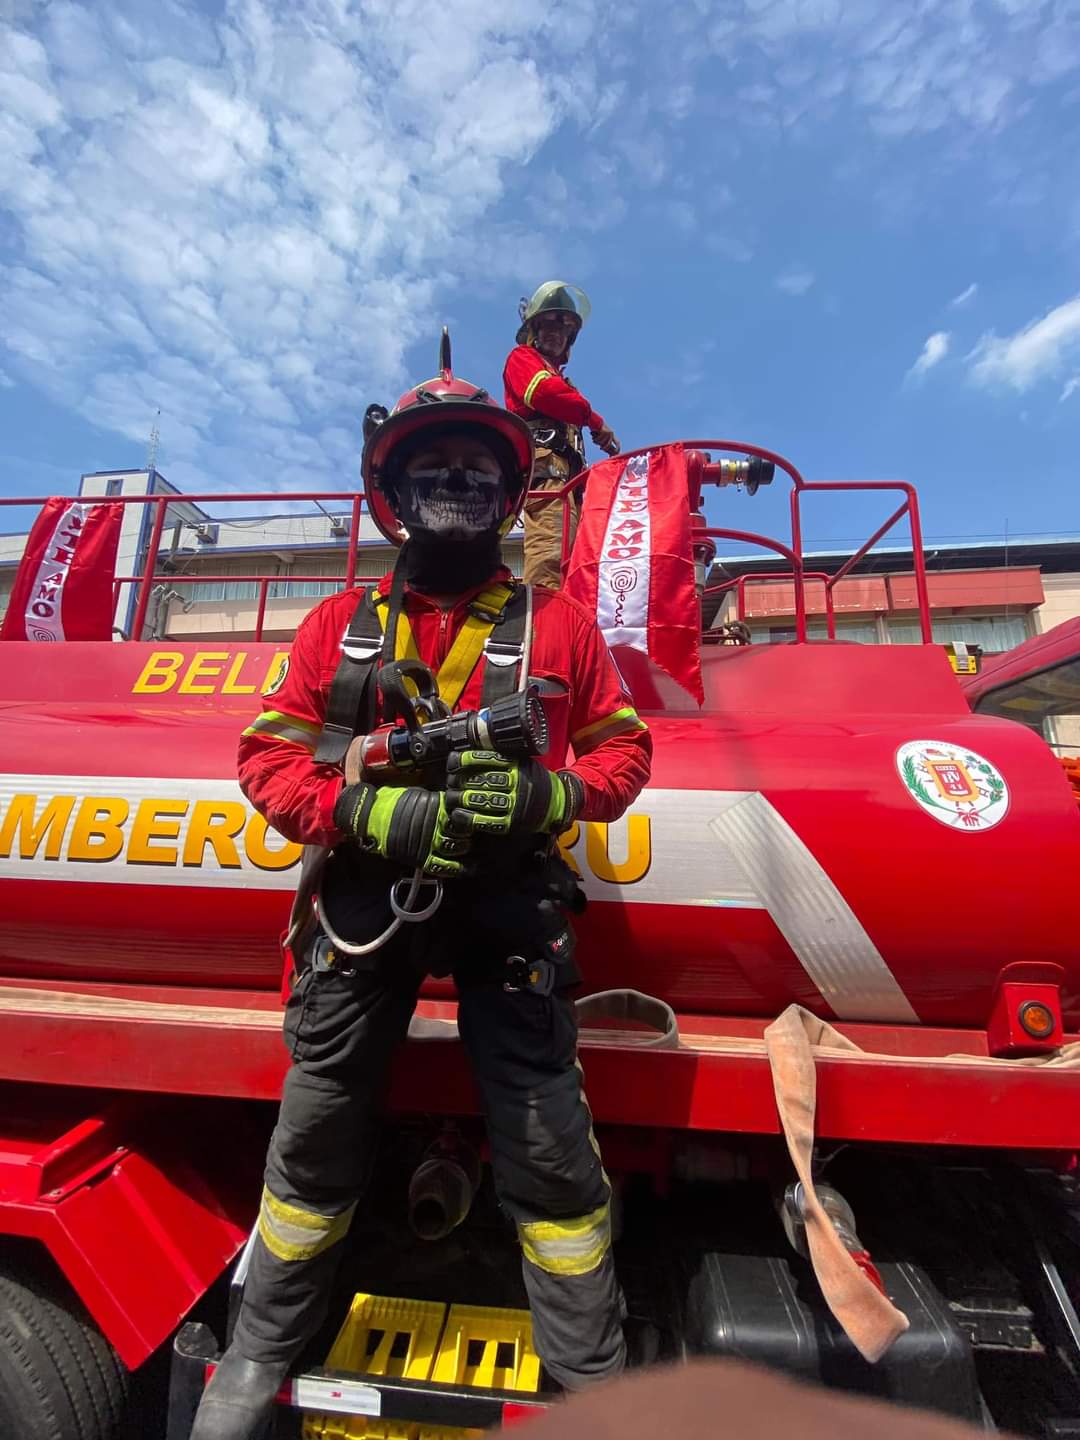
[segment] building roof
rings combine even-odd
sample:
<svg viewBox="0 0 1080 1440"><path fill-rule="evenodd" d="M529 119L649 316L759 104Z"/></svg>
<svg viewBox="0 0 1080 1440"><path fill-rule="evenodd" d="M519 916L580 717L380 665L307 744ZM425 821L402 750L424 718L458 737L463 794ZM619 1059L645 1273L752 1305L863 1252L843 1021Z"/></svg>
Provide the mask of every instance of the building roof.
<svg viewBox="0 0 1080 1440"><path fill-rule="evenodd" d="M928 568L936 570L1001 568L1007 566L1037 566L1046 573L1080 571L1080 535L1061 534L1036 536L1026 535L1005 539L990 538L959 541L926 539L923 548ZM710 583L716 583L752 570L770 573L791 571L784 557L761 552L716 557L710 575ZM878 546L862 559L853 572L860 575L878 574L912 568L911 546ZM858 547L853 545L842 549L805 551L804 558L807 568L831 573L840 568Z"/></svg>

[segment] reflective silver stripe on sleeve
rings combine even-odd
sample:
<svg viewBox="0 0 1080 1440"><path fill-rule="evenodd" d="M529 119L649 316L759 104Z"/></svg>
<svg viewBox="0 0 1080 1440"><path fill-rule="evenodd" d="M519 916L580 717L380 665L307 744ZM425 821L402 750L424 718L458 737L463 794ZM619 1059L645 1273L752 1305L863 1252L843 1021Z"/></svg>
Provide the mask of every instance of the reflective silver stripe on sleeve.
<svg viewBox="0 0 1080 1440"><path fill-rule="evenodd" d="M292 743L314 751L319 733L318 728L299 718L274 711L268 711L262 713L248 728L243 731L244 735L260 734Z"/></svg>

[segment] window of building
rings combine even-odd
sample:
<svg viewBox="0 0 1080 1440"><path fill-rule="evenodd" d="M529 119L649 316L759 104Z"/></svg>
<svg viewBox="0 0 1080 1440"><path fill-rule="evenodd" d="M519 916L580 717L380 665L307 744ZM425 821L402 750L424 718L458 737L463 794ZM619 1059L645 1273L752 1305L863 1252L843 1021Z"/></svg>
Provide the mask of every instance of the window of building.
<svg viewBox="0 0 1080 1440"><path fill-rule="evenodd" d="M958 616L945 619L932 619L932 631L934 642L941 644L961 642L971 646L981 646L985 653L999 653L1013 648L1029 638L1029 629L1025 615L1008 616ZM890 619L888 623L889 640L894 644L921 644L921 629L917 619L901 621Z"/></svg>
<svg viewBox="0 0 1080 1440"><path fill-rule="evenodd" d="M931 620L934 643L963 642L970 646L980 646L987 654L1007 651L1029 639L1030 630L1026 616L1021 615L959 616ZM836 640L869 644L879 643L878 625L873 619L856 621L837 621ZM796 639L793 621L769 625L757 624L750 626L753 643L790 643ZM887 619L888 644L921 644L921 628L916 617L902 620ZM808 621L807 631L809 640L827 640L827 627L824 620L817 617Z"/></svg>
<svg viewBox="0 0 1080 1440"><path fill-rule="evenodd" d="M344 567L340 559L309 561L298 559L296 567L300 574L321 576L326 575L326 579L294 580L290 578L289 570L278 567L268 578L267 596L269 601L314 599L335 593L342 587ZM259 583L254 580L215 580L196 583L189 588L193 603L220 603L230 601L258 601ZM242 565L248 574L267 568L265 561L254 559Z"/></svg>
<svg viewBox="0 0 1080 1440"><path fill-rule="evenodd" d="M253 600L257 598L258 586L256 581L230 581L214 580L195 584L190 587L190 597L193 603L221 602L235 600Z"/></svg>
<svg viewBox="0 0 1080 1440"><path fill-rule="evenodd" d="M878 636L875 621L869 620L864 622L839 622L836 627L836 640L872 644L877 642ZM792 624L783 626L751 626L751 635L753 643L793 643L797 633ZM807 632L809 640L824 640L829 637L825 620L808 621Z"/></svg>
<svg viewBox="0 0 1080 1440"><path fill-rule="evenodd" d="M308 580L302 581L291 581L284 578L273 581L269 587L269 599L291 599L323 597L337 592L342 586L342 578L319 581Z"/></svg>

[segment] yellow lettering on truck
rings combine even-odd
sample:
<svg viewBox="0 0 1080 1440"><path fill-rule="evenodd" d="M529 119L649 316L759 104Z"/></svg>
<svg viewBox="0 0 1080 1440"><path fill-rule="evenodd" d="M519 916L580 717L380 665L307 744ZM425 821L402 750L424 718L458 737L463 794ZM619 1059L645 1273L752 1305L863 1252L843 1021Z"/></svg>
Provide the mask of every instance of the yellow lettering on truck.
<svg viewBox="0 0 1080 1440"><path fill-rule="evenodd" d="M610 826L589 821L584 826L586 841L586 855L588 866L597 878L610 883L631 884L640 881L649 870L651 862L651 826L648 816L633 814L627 816L627 852L625 861L613 862L610 855Z"/></svg>
<svg viewBox="0 0 1080 1440"><path fill-rule="evenodd" d="M71 786L74 777L0 776L0 861L25 862L28 874L46 878L103 879L101 872L91 875L85 867L113 865L109 875L124 883L161 884L165 874L180 884L227 885L246 872L248 882L275 888L288 886L288 872L298 865L304 847L282 836L242 798L236 782L146 777L95 777L97 785L122 792L109 794L34 793L18 788L27 784ZM597 822L577 823L559 838L561 852L579 880L596 896L610 886L643 886L645 902L666 903L676 881L664 871L664 858L653 854L653 815L631 814L612 826ZM715 801L707 797L699 807L707 820ZM678 878L682 880L687 863L684 855L678 862ZM208 797L205 789L221 787L217 798Z"/></svg>
<svg viewBox="0 0 1080 1440"><path fill-rule="evenodd" d="M150 656L133 688L133 694L157 694L166 692L175 685L178 673L185 660L185 653L178 651L155 651Z"/></svg>
<svg viewBox="0 0 1080 1440"><path fill-rule="evenodd" d="M221 694L254 694L256 689L255 684L238 684L238 678L247 660L247 652L243 651L237 653L221 688Z"/></svg>
<svg viewBox="0 0 1080 1440"><path fill-rule="evenodd" d="M247 650L237 651L227 650L205 651L156 650L151 653L132 689L133 694L163 694L174 689L184 695L252 695L265 688L288 653L287 649L274 651L261 686L253 676L250 682L241 680L251 655Z"/></svg>
<svg viewBox="0 0 1080 1440"><path fill-rule="evenodd" d="M130 808L128 801L119 797L86 797L81 803L73 825L67 855L68 860L101 863L116 859L123 850L125 838L123 827L128 819Z"/></svg>
<svg viewBox="0 0 1080 1440"><path fill-rule="evenodd" d="M270 828L262 815L255 811L249 820L245 835L245 850L248 860L262 870L285 870L298 862L303 846L283 839L277 832L272 832L281 843L281 848L272 849L266 844Z"/></svg>
<svg viewBox="0 0 1080 1440"><path fill-rule="evenodd" d="M194 804L184 844L183 863L184 867L202 867L206 846L210 845L218 865L223 869L241 869L241 860L235 839L244 830L249 814L248 807L237 801L218 802L201 800Z"/></svg>
<svg viewBox="0 0 1080 1440"><path fill-rule="evenodd" d="M162 846L155 841L178 841L181 821L190 806L188 801L146 798L139 802L128 843L126 859L129 864L177 865L179 847L175 844Z"/></svg>
<svg viewBox="0 0 1080 1440"><path fill-rule="evenodd" d="M224 663L229 657L229 651L197 651L194 656L178 688L179 693L196 694L213 694L218 686L201 682L208 680L215 680L221 675Z"/></svg>
<svg viewBox="0 0 1080 1440"><path fill-rule="evenodd" d="M41 843L45 839L44 859L59 861L65 830L77 797L70 795L57 795L49 799L40 818L36 816L38 800L37 795L20 793L13 796L0 826L0 857L10 858L17 833L19 857L23 859L35 859Z"/></svg>

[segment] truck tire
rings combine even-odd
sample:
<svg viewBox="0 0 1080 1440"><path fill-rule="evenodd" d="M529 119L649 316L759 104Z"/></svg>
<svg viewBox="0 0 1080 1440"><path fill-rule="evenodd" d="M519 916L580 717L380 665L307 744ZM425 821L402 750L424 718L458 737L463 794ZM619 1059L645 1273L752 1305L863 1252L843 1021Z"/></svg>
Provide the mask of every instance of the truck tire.
<svg viewBox="0 0 1080 1440"><path fill-rule="evenodd" d="M27 1283L0 1272L0 1435L25 1440L119 1440L127 1403L128 1375L118 1358L76 1300L34 1280Z"/></svg>

